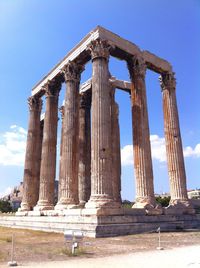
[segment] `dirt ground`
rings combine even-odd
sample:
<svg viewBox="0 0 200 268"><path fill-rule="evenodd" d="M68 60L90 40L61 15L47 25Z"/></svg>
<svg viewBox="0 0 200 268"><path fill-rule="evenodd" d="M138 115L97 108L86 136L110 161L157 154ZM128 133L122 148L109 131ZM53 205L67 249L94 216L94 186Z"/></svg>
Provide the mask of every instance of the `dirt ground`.
<svg viewBox="0 0 200 268"><path fill-rule="evenodd" d="M95 258L104 256L104 257L113 255L128 254L138 252L150 251L156 249L158 246L158 233L149 233L108 238L100 238L96 239L92 238L85 238L80 242L80 246L75 257L71 255L71 243L65 243L63 234L51 233L29 230L15 229L0 227L0 267L7 262L10 261L10 254L12 245L11 241L12 234L14 234L15 240L15 251L14 258L19 263L21 263L51 261L62 261L74 258ZM194 232L179 232L161 233L161 246L165 249L194 245L200 245L200 231Z"/></svg>

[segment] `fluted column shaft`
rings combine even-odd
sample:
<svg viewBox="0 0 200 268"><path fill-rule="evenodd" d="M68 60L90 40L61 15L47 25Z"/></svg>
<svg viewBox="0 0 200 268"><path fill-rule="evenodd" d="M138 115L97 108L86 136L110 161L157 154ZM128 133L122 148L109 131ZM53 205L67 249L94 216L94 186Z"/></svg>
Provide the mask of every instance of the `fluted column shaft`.
<svg viewBox="0 0 200 268"><path fill-rule="evenodd" d="M24 169L23 190L23 194L21 206L19 211L28 211L33 209L37 202L36 198L38 195L39 181L39 177L40 167L38 166L38 162L40 158L40 151L35 149L35 145L40 143L40 116L42 105L41 99L35 97L31 97L28 99L29 109L30 111L29 122L27 140L26 147L25 164Z"/></svg>
<svg viewBox="0 0 200 268"><path fill-rule="evenodd" d="M39 199L37 205L33 210L49 210L54 208L54 197L55 180L56 172L56 156L57 134L58 108L58 98L61 85L60 83L53 80L48 82L43 88L45 92L46 100L46 109L44 121L43 139L42 146L42 156L40 174L40 184Z"/></svg>
<svg viewBox="0 0 200 268"><path fill-rule="evenodd" d="M92 117L91 142L91 195L90 199L86 205L87 208L101 208L106 206L111 208L113 201L113 193L111 176L112 160L111 131L111 114L110 110L111 104L111 88L109 84L109 72L108 68L109 48L108 44L104 41L98 40L94 40L91 44L90 48L92 57L92 66L93 70L92 79L92 102L91 113Z"/></svg>
<svg viewBox="0 0 200 268"><path fill-rule="evenodd" d="M111 108L111 115L112 119L111 122L112 128L111 126L112 146L112 173L113 193L113 199L120 204L121 204L121 162L120 143L120 137L119 122L118 117L119 113L119 109L118 105L115 101L114 96L115 91L113 88L113 94Z"/></svg>
<svg viewBox="0 0 200 268"><path fill-rule="evenodd" d="M63 73L65 78L66 86L67 88L65 98L64 112L63 127L64 127L62 135L62 154L60 172L60 192L59 190L60 198L55 209L60 209L71 208L75 207L78 203L78 119L79 97L79 93L80 75L83 67L79 65L74 62L69 62L63 69Z"/></svg>
<svg viewBox="0 0 200 268"><path fill-rule="evenodd" d="M64 125L63 121L64 117L64 106L61 106L59 109L61 114L61 118L62 122L61 123L61 133L60 148L60 153L59 168L59 175L58 190L58 201L60 198L60 192L61 188L60 183L63 177L62 172L62 168L61 170L62 166L61 164L62 162L62 149L63 145L62 147L63 141L62 143L63 137Z"/></svg>
<svg viewBox="0 0 200 268"><path fill-rule="evenodd" d="M80 96L79 117L79 169L78 173L79 189L79 201L80 205L84 206L85 203L89 200L91 193L91 125L91 118L90 114L91 102L91 92L85 93Z"/></svg>
<svg viewBox="0 0 200 268"><path fill-rule="evenodd" d="M146 68L145 63L143 59L139 57L134 57L133 60L128 63L129 70L132 84L131 87L132 116L133 136L134 165L136 184L136 203L133 207L138 207L151 208L155 207L154 187L153 182L153 174L151 153L150 140L147 105L145 80Z"/></svg>
<svg viewBox="0 0 200 268"><path fill-rule="evenodd" d="M37 174L37 178L38 178L37 182L35 186L34 197L34 206L36 205L39 199L39 195L40 179L40 173L41 165L42 149L43 134L44 124L44 120L42 120L44 119L40 120L40 130L39 141L36 145L35 149L38 157L38 159L36 163L37 167L36 166Z"/></svg>
<svg viewBox="0 0 200 268"><path fill-rule="evenodd" d="M168 74L163 74L160 78L162 90L163 101L164 123L164 130L165 134L166 148L168 167L169 178L170 184L171 204L176 204L180 202L188 201L186 182L186 175L185 170L183 153L181 136L179 122L178 112L175 92L176 82L173 73L166 73Z"/></svg>

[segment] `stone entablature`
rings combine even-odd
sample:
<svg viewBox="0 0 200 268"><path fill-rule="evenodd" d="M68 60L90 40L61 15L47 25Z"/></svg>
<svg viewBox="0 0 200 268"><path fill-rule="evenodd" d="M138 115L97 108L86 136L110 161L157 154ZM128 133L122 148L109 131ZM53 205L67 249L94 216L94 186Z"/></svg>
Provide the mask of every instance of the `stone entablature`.
<svg viewBox="0 0 200 268"><path fill-rule="evenodd" d="M165 213L166 214L195 213L188 199L186 188L186 179L181 137L175 91L176 85L174 74L171 65L166 61L147 51L142 51L134 44L99 26L91 32L42 80L32 89L32 97L29 98L30 114L24 175L24 190L21 211L29 211L33 210L36 214L42 211L57 211L61 213L65 210L83 208L90 214L103 215L120 215L124 213L121 204L121 181L120 136L118 116L119 112L118 105L115 100L115 88L121 89L129 93L131 97L134 159L134 165L136 185L136 201L132 210L145 210L147 214L154 215ZM165 211L157 205L155 199L148 116L145 79L147 68L161 74L160 78L163 100L164 122L171 200L170 205ZM62 123L59 172L59 196L57 204L54 208L54 189L56 169L56 155L58 108L58 100L62 82L66 85L65 101L62 110ZM109 68L109 61L110 55L126 61L130 77L130 82L118 80L110 75ZM91 59L92 63L92 78L80 86L81 74L84 70L84 65ZM42 125L40 120L41 98L45 94L46 110Z"/></svg>
<svg viewBox="0 0 200 268"><path fill-rule="evenodd" d="M88 45L93 41L97 39L105 40L113 47L110 51L110 55L121 59L126 60L132 56L139 54L141 54L143 58L146 63L148 68L156 72L161 73L171 72L172 68L169 62L153 54L148 51L141 51L138 46L105 29L99 25L93 30L80 41L80 43L69 52L62 61L57 64L32 90L32 95L40 94L41 89L46 82L53 79L59 75L63 67L70 61L77 60L81 64L85 64L92 58L88 50Z"/></svg>

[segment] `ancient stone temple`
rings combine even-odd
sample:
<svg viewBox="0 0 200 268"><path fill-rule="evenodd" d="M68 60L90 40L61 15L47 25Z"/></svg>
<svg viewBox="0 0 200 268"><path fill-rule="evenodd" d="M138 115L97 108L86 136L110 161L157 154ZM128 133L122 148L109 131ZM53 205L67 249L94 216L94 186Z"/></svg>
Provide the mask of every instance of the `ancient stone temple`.
<svg viewBox="0 0 200 268"><path fill-rule="evenodd" d="M103 28L98 26L67 54L65 58L60 62L33 88L31 96L28 100L30 113L24 171L24 187L22 203L17 215L23 217L24 226L39 229L44 229L62 231L67 228L82 229L87 235L96 236L116 235L132 233L153 228L161 225L165 230L199 226L200 222L197 218L187 196L186 178L176 96L176 81L174 72L170 63L147 51L142 50L134 44ZM156 72L159 76L161 87L163 104L164 124L171 200L168 208L163 209L156 202L154 194L154 180L153 175L145 79L147 69ZM118 119L119 111L118 105L115 100L115 88L126 91L131 96L133 141L135 181L136 189L136 201L132 209L122 208L121 199L121 170L120 147L120 127ZM54 186L56 174L56 151L57 141L58 105L59 94L63 83L66 87L64 104L61 109L62 125L59 164L59 196L57 204L54 203ZM113 77L109 70L109 60L111 56L125 61L130 75L130 82L122 81ZM80 86L81 75L88 60L92 62L92 78ZM41 121L42 96L45 96L45 116ZM41 223L40 216L46 216Z"/></svg>

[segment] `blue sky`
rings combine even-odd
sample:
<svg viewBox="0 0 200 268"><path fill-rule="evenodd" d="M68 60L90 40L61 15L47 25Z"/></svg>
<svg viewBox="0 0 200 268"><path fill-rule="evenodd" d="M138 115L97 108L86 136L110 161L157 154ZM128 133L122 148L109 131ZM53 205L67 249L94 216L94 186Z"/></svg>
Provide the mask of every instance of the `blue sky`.
<svg viewBox="0 0 200 268"><path fill-rule="evenodd" d="M200 128L199 124L200 82L199 72L200 68L200 0L125 0L103 0L99 1L87 0L28 0L0 0L0 88L1 92L0 105L0 191L1 195L8 191L10 187L18 184L23 179L23 164L28 116L27 98L30 94L32 88L57 62L63 58L68 51L90 31L98 25L102 26L131 41L144 50L148 50L157 55L167 60L171 63L176 74L177 82L177 100L178 104L186 167L188 189L200 188L199 172L200 152ZM155 192L168 191L169 187L164 145L162 101L160 88L157 74L148 70L146 78L149 118L152 146ZM130 104L130 97L125 93L117 90L116 98L120 108L120 116L122 159L122 198L133 200L135 196L132 154L132 134ZM128 73L125 62L110 58L110 72L119 79L129 80ZM82 82L91 76L91 64L87 64L86 69L82 77ZM64 88L59 99L61 104L64 94Z"/></svg>

